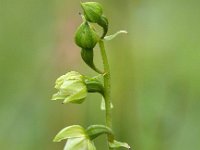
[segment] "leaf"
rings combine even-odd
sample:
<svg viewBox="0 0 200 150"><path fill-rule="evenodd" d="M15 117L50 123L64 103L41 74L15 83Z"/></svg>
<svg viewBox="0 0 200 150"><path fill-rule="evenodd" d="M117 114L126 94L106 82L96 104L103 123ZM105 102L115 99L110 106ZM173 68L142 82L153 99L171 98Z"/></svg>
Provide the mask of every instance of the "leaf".
<svg viewBox="0 0 200 150"><path fill-rule="evenodd" d="M60 141L65 139L76 138L85 137L87 136L85 132L85 129L82 127L78 125L72 125L74 126L70 126L63 129L56 135L53 141L56 142L60 142Z"/></svg>
<svg viewBox="0 0 200 150"><path fill-rule="evenodd" d="M119 35L120 34L127 34L128 32L124 30L121 30L119 31L114 34L104 37L104 40L109 41L113 39Z"/></svg>
<svg viewBox="0 0 200 150"><path fill-rule="evenodd" d="M126 148L130 150L131 148L127 143L121 142L115 140L111 143L110 141L109 143L109 147L115 149L113 148L118 148L122 147Z"/></svg>
<svg viewBox="0 0 200 150"><path fill-rule="evenodd" d="M113 135L113 133L111 129L106 126L102 125L92 125L88 127L86 131L88 136L89 136L91 140L92 140L99 136L103 134L106 134Z"/></svg>

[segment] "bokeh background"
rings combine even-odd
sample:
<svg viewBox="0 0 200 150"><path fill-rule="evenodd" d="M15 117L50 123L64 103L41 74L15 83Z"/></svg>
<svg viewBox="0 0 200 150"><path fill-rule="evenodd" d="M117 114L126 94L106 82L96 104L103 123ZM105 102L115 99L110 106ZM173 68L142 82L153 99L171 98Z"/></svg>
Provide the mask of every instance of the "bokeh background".
<svg viewBox="0 0 200 150"><path fill-rule="evenodd" d="M117 139L128 142L135 150L195 150L200 149L200 76L200 1L194 0L98 0L103 4L106 16L110 19L109 35L121 29L126 29L130 34L120 36L110 42L106 43L112 74L112 97L114 105L113 114L113 125ZM74 43L74 33L81 20L78 14L81 10L78 0L19 0L0 0L0 150L49 150L62 149L65 142L53 143L52 139L58 131L66 126L74 124L80 124L85 127L91 124L104 124L104 113L100 109L101 96L97 94L90 94L86 102L81 105L62 105L60 101L50 101L51 96L55 91L53 87L57 77L71 70L75 70L88 75L96 75L83 62L79 54L80 50ZM97 148L103 150L106 146L104 136L96 140ZM95 51L95 59L97 66L102 67L98 47Z"/></svg>

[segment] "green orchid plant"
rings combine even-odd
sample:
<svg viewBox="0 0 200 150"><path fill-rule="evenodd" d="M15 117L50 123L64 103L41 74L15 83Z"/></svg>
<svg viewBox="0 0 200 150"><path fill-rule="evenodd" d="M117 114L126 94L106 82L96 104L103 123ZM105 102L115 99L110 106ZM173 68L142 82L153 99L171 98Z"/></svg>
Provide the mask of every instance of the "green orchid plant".
<svg viewBox="0 0 200 150"><path fill-rule="evenodd" d="M121 33L128 33L125 31L119 31L112 35L106 36L108 29L108 20L103 14L103 10L101 4L94 2L82 2L81 6L83 10L83 14L81 14L83 22L78 28L75 35L75 42L81 49L81 56L84 62L93 70L99 74L94 77L88 77L81 74L75 71L71 71L62 76L57 79L55 85L55 89L57 89L57 93L53 94L52 100L63 100L63 104L72 103L79 104L83 103L86 99L88 93L97 93L101 94L102 98L102 110L105 110L105 115L106 125L92 125L86 128L79 125L73 125L65 128L60 131L55 137L53 141L55 142L59 142L63 140L67 140L64 150L97 150L94 144L94 140L102 134L106 134L107 136L108 149L111 150L122 147L129 149L131 148L127 143L121 142L116 140L112 128L112 121L111 110L113 106L111 102L111 97L110 93L111 89L110 79L111 79L110 71L108 61L104 44L105 41L109 41L113 39ZM94 53L94 49L98 43L99 45L103 62L104 70L102 71L95 66L93 59ZM103 30L101 36L97 33L93 24L99 25Z"/></svg>

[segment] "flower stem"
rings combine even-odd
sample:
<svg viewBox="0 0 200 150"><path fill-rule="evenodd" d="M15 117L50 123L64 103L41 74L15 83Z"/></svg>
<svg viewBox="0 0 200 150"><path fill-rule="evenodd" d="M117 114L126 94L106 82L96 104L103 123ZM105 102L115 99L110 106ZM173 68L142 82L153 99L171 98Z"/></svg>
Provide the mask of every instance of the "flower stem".
<svg viewBox="0 0 200 150"><path fill-rule="evenodd" d="M99 44L100 48L103 62L104 70L104 97L105 101L106 117L106 125L110 128L112 129L112 124L111 107L111 83L110 83L111 81L110 70L108 61L105 49L104 43L101 39L99 42ZM112 142L113 139L111 138L114 138L108 135L108 141Z"/></svg>

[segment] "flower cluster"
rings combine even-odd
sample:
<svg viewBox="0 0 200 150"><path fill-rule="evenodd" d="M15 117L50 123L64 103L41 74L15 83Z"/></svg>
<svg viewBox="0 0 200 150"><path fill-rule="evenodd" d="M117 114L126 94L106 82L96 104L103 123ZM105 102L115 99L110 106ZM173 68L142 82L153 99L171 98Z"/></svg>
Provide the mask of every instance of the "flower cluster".
<svg viewBox="0 0 200 150"><path fill-rule="evenodd" d="M107 63L107 58L105 54L105 49L103 45L102 47L103 40L107 41L111 40L121 33L127 33L124 31L120 31L110 36L106 36L108 29L108 22L107 18L103 15L103 11L102 7L99 3L95 2L86 2L80 4L84 12L82 16L83 20L82 24L78 28L75 35L75 42L81 49L81 56L85 63L91 68L95 71L99 73L99 75L91 78L83 75L75 71L69 72L61 76L56 80L55 85L55 89L58 91L52 96L52 100L63 100L63 104L70 103L80 104L85 101L88 93L97 93L101 94L103 101L102 105L102 109L106 110L106 126L102 125L92 125L87 128L86 129L79 125L73 125L65 128L60 131L55 137L53 141L55 142L59 142L63 140L67 140L64 150L96 150L94 143L94 139L103 134L107 134L109 149L113 149L122 147L130 149L130 146L126 143L116 141L113 132L111 128L111 123L108 124L107 122L111 122L111 118L108 114L110 113L110 108L104 106L110 106L107 104L112 104L110 100L110 88L109 65L105 63ZM93 50L97 44L99 43L102 56L104 64L104 72L100 71L94 64L93 59ZM91 25L95 23L103 28L103 32L101 36L97 34L94 27ZM103 85L101 78L104 81Z"/></svg>

